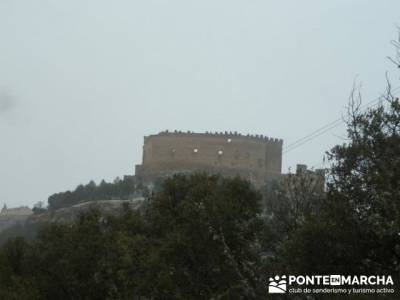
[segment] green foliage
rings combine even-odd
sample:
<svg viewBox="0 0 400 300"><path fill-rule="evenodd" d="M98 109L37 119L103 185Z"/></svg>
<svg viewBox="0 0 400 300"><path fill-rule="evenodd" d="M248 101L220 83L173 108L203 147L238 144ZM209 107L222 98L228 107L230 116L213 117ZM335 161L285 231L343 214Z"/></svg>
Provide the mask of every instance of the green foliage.
<svg viewBox="0 0 400 300"><path fill-rule="evenodd" d="M22 299L40 299L38 292L34 286L34 282L30 280L30 276L33 271L29 254L31 250L31 246L22 238L17 238L10 240L1 247L0 252L0 298L13 300Z"/></svg>
<svg viewBox="0 0 400 300"><path fill-rule="evenodd" d="M215 176L208 176L200 174L189 177L177 176L164 182L162 192L155 196L149 206L148 217L151 227L151 233L157 245L150 261L156 266L166 266L165 270L159 274L162 285L155 297L161 298L173 293L183 299L227 297L234 289L236 294L248 299L255 297L258 280L255 262L257 262L256 241L261 228L261 222L257 215L260 211L260 195L250 187L249 183L238 178L232 179L225 179Z"/></svg>
<svg viewBox="0 0 400 300"><path fill-rule="evenodd" d="M329 186L330 197L338 202L346 205L345 215L352 220L354 230L357 230L361 240L367 241L365 255L360 261L364 270L377 272L396 273L400 272L400 149L400 104L399 99L392 96L389 89L384 101L377 106L364 112L360 111L357 101L351 102L348 130L349 143L334 147L328 157L336 162L331 171L332 180Z"/></svg>
<svg viewBox="0 0 400 300"><path fill-rule="evenodd" d="M8 241L8 239L15 237L21 237L28 241L32 240L36 237L37 233L41 226L41 224L37 223L30 224L19 222L14 225L2 230L0 234L0 246L4 244Z"/></svg>
<svg viewBox="0 0 400 300"><path fill-rule="evenodd" d="M53 194L48 199L49 209L52 210L58 209L64 207L68 207L82 202L100 200L110 200L114 199L121 200L125 200L130 199L138 195L143 195L147 194L146 188L132 176L124 176L123 179L116 178L113 183L108 183L103 180L98 186L94 181L90 181L87 185L80 185L73 191L69 191Z"/></svg>
<svg viewBox="0 0 400 300"><path fill-rule="evenodd" d="M350 102L348 128L348 143L334 147L327 155L332 164L327 181L327 192L315 193L311 183L302 184L308 180L297 174L283 180L277 185L268 189L266 193L267 203L266 209L267 221L263 242L263 249L268 255L265 260L265 269L274 273L284 272L294 274L390 274L397 277L400 267L400 100L392 96L389 91L384 100L374 107L362 112L358 101Z"/></svg>
<svg viewBox="0 0 400 300"><path fill-rule="evenodd" d="M19 238L8 242L0 249L0 297L6 299L48 299L251 299L265 294L258 269L258 235L262 224L258 215L260 211L260 196L247 181L198 174L189 177L176 176L164 182L159 193L154 194L140 210L134 211L126 209L121 216L105 215L94 208L81 216L72 224L48 224L31 243Z"/></svg>
<svg viewBox="0 0 400 300"><path fill-rule="evenodd" d="M127 214L118 219L111 216L102 216L98 210L91 210L87 214L81 215L77 223L71 226L54 224L42 231L34 245L34 254L36 264L41 271L40 276L35 276L35 280L42 296L47 299L122 299L127 298L129 290L137 286L136 282L139 269L135 262L145 250L141 233L140 216L133 214ZM135 218L135 227L126 228L127 224L132 223L131 218Z"/></svg>

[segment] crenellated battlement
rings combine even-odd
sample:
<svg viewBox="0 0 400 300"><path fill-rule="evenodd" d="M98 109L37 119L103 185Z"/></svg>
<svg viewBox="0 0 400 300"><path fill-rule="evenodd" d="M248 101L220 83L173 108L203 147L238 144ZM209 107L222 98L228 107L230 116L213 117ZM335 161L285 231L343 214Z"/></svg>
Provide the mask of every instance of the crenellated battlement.
<svg viewBox="0 0 400 300"><path fill-rule="evenodd" d="M207 131L204 133L197 133L190 131L180 131L176 130L172 131L166 130L162 131L155 135L150 136L180 136L197 137L201 136L214 137L222 138L220 137L230 138L237 137L247 139L259 140L259 141L276 143L283 144L283 139L273 138L260 134L241 134L236 131L232 132L232 131L211 132Z"/></svg>
<svg viewBox="0 0 400 300"><path fill-rule="evenodd" d="M260 187L266 180L280 176L281 172L283 140L260 135L244 135L234 131L196 133L189 131L166 131L144 137L143 154L142 164L136 166L136 174L146 182L151 182L158 178L162 178L177 173L184 173L200 171L222 174L228 176L240 176L248 179Z"/></svg>

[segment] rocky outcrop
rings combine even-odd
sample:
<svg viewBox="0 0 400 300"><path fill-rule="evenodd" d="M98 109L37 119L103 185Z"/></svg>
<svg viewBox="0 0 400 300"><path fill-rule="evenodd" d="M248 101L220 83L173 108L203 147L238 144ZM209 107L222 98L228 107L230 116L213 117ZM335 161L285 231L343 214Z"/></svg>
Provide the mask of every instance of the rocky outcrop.
<svg viewBox="0 0 400 300"><path fill-rule="evenodd" d="M41 222L72 222L79 214L89 210L91 208L95 208L105 213L118 214L124 212L122 211L128 207L134 209L138 209L145 200L142 196L131 200L106 200L90 201L77 204L70 207L63 208L53 211L46 211L45 213L37 214L33 215L29 217L28 222L36 223Z"/></svg>

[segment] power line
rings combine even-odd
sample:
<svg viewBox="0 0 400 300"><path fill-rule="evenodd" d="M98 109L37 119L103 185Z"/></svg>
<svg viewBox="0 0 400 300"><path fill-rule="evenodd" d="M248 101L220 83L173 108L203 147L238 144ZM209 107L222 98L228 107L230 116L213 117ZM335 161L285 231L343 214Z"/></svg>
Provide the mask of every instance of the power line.
<svg viewBox="0 0 400 300"><path fill-rule="evenodd" d="M338 119L326 125L306 136L289 145L284 149L283 153L286 153L291 151L299 147L308 142L334 128L342 124L342 120Z"/></svg>
<svg viewBox="0 0 400 300"><path fill-rule="evenodd" d="M345 121L341 118L339 118L321 127L309 134L299 139L285 147L283 152L284 154L289 152L301 146L310 141L331 130L337 127L343 123ZM381 101L381 96L373 100L360 107L363 110L369 107L371 107L377 104L380 99ZM400 86L391 91L391 92L395 92L400 89Z"/></svg>

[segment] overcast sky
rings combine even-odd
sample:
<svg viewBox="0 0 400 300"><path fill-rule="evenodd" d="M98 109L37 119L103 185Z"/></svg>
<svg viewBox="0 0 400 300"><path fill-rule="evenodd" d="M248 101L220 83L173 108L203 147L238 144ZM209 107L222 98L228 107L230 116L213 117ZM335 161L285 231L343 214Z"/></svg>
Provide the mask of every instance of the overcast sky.
<svg viewBox="0 0 400 300"><path fill-rule="evenodd" d="M32 1L0 0L0 205L6 202L8 206L31 205L54 193L73 188L92 179L98 182L134 172L134 165L141 162L143 137L163 130L220 131L236 131L282 138L287 145L339 117L343 113L355 77L362 84L365 102L374 99L384 90L386 70L396 79L394 68L385 57L395 53L389 42L397 36L396 25L400 24L400 1L350 1L346 0L324 1L272 1L262 0L236 1L230 0L170 1L82 1ZM284 155L284 171L300 162L312 166L321 162L323 153L337 143L343 142L344 128L340 126Z"/></svg>

